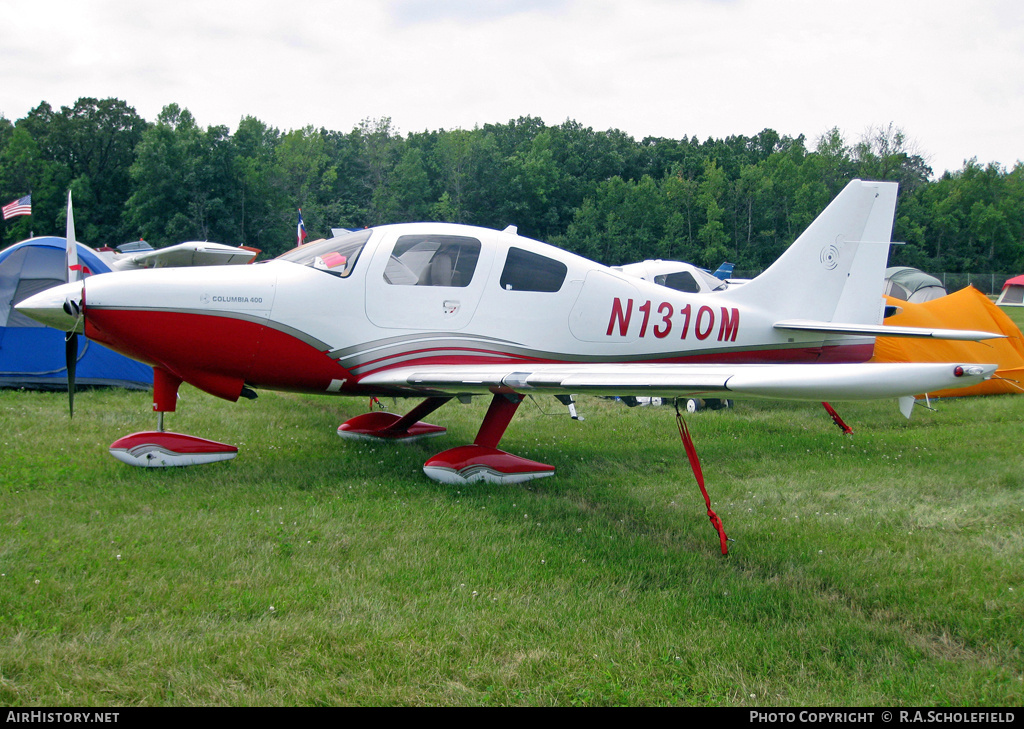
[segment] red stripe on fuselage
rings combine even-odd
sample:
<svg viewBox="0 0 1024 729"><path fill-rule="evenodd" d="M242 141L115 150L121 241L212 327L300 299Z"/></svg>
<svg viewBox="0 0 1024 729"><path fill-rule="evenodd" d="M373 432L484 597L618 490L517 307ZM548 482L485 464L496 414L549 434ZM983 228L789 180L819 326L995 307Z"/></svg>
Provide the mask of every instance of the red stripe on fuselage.
<svg viewBox="0 0 1024 729"><path fill-rule="evenodd" d="M187 382L226 399L237 399L243 383L270 389L316 392L324 392L334 380L348 380L348 384L355 384L355 377L327 355L293 336L257 322L221 316L185 312L91 309L86 314L86 335L129 357L166 368Z"/></svg>
<svg viewBox="0 0 1024 729"><path fill-rule="evenodd" d="M354 368L363 376L401 367L515 364L531 363L542 364L578 364L618 362L633 364L766 364L835 363L859 363L868 361L873 356L873 343L769 349L719 350L713 352L696 354L678 354L671 356L627 360L613 357L595 357L579 360L521 356L495 351L490 356L450 354L451 348L417 349L362 363ZM375 364L382 365L365 370L362 369Z"/></svg>

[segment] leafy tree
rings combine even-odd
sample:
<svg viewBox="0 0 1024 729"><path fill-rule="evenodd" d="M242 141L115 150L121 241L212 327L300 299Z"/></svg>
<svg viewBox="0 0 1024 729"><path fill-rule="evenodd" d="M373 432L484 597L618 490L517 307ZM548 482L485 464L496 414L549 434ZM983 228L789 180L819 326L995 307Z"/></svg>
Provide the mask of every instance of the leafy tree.
<svg viewBox="0 0 1024 729"><path fill-rule="evenodd" d="M416 147L407 147L386 182L375 189L372 199L372 208L383 221L392 222L403 222L424 220L430 217L431 207L431 186L425 165L423 151ZM446 211L445 215L454 215L455 211Z"/></svg>
<svg viewBox="0 0 1024 729"><path fill-rule="evenodd" d="M114 98L100 100L82 97L72 107L62 107L58 113L44 102L30 112L22 124L36 142L42 159L65 169L65 174L55 174L53 167L49 168L44 178L48 183L62 182L65 187L72 182L75 190L75 219L83 239L98 245L119 243L125 234L122 224L122 208L131 191L130 169L135 159L135 151L148 124L125 102ZM44 189L41 202L45 205L53 198L62 197L62 191Z"/></svg>
<svg viewBox="0 0 1024 729"><path fill-rule="evenodd" d="M505 162L505 179L501 186L506 198L500 209L508 224L515 224L522 234L545 238L561 230L562 211L560 194L566 183L566 173L555 160L553 150L553 135L546 131L535 136L528 146L513 153Z"/></svg>
<svg viewBox="0 0 1024 729"><path fill-rule="evenodd" d="M747 267L757 264L749 259L754 253L754 247L763 242L764 233L765 215L773 191L772 182L763 164L748 164L741 169L739 178L733 182L733 198L735 202L736 218L736 238L735 263Z"/></svg>
<svg viewBox="0 0 1024 729"><path fill-rule="evenodd" d="M435 151L435 158L439 173L441 188L448 196L447 200L448 214L452 216L449 222L470 222L469 199L469 192L473 178L474 145L479 143L477 136L472 132L464 130L452 130L439 135Z"/></svg>
<svg viewBox="0 0 1024 729"><path fill-rule="evenodd" d="M858 142L849 144L837 127L823 133L810 151L803 135L790 137L767 128L756 134L704 139L647 137L639 142L620 130L598 131L570 119L554 127L529 116L467 130L427 130L401 137L388 118L366 119L347 132L309 127L281 132L252 117L243 117L234 133L221 126L201 128L187 110L170 103L151 125L122 100L83 98L57 111L44 101L15 124L0 116L0 194L6 202L31 191L34 216L6 223L1 233L6 244L33 232L58 234L63 228L65 191L73 189L82 239L101 245L144 234L157 246L198 238L255 245L271 256L293 246L296 209L301 207L312 236L327 236L329 229L431 218L502 228L515 223L522 234L551 241L613 265L650 257L682 259L713 266L728 257L745 269L767 267L853 177L894 180L901 184L894 235L908 244L894 250L892 260L936 271L978 267L1014 270L1024 266L1024 167L1005 168L972 160L934 180L926 159L895 124L868 129Z"/></svg>
<svg viewBox="0 0 1024 729"><path fill-rule="evenodd" d="M503 124L487 124L482 127L482 133L491 139L495 145L497 154L503 157L510 157L515 153L529 148L536 136L545 131L547 127L541 119L534 117L521 117Z"/></svg>
<svg viewBox="0 0 1024 729"><path fill-rule="evenodd" d="M6 141L0 151L0 205L31 193L33 204L33 215L14 219L4 222L1 240L4 246L17 242L31 235L63 234L63 229L58 230L55 223L59 210L63 209L64 197L63 189L67 186L67 171L56 163L43 159L37 143L25 127L18 126L7 130Z"/></svg>
<svg viewBox="0 0 1024 729"><path fill-rule="evenodd" d="M277 162L277 152L281 137L279 131L252 117L243 117L231 139L233 168L231 174L236 188L232 196L235 208L232 218L237 224L237 241L259 248L266 246L276 247L290 236L290 221L285 221L285 211L290 211L291 206L283 194L280 171Z"/></svg>
<svg viewBox="0 0 1024 729"><path fill-rule="evenodd" d="M172 103L163 109L156 123L145 132L138 146L138 158L130 169L135 191L128 200L125 212L126 225L155 245L162 246L189 240L216 240L229 243L237 242L238 228L231 217L232 175L232 150L227 128L220 126L202 130L187 109Z"/></svg>
<svg viewBox="0 0 1024 729"><path fill-rule="evenodd" d="M851 151L838 127L833 127L818 138L814 153L820 161L819 173L828 190L833 196L839 193L849 180L857 177L856 164Z"/></svg>
<svg viewBox="0 0 1024 729"><path fill-rule="evenodd" d="M867 130L860 141L853 149L858 175L865 179L896 181L900 183L901 194L908 195L927 182L932 175L932 171L923 156L914 150L905 132L890 122L886 127L872 127Z"/></svg>
<svg viewBox="0 0 1024 729"><path fill-rule="evenodd" d="M723 203L727 189L727 181L725 173L713 159L706 163L704 178L698 188L697 202L705 217L705 222L698 231L697 237L702 247L698 263L707 266L715 265L728 257L729 236L722 220L724 213Z"/></svg>
<svg viewBox="0 0 1024 729"><path fill-rule="evenodd" d="M261 246L268 252L276 255L294 246L295 240L293 232L298 208L302 209L307 229L312 237L326 237L330 235L330 228L338 224L342 207L332 194L338 184L338 168L331 154L332 149L326 131L307 127L285 133L276 148L276 162L278 172L280 199L289 203L277 211L280 221L291 226L292 233Z"/></svg>
<svg viewBox="0 0 1024 729"><path fill-rule="evenodd" d="M695 229L698 212L697 196L699 187L695 180L685 179L680 174L670 174L663 179L661 186L666 213L666 218L663 234L658 246L658 257L669 260L697 261L698 254Z"/></svg>
<svg viewBox="0 0 1024 729"><path fill-rule="evenodd" d="M378 194L377 190L385 186L401 154L401 139L395 132L390 118L384 117L377 119L366 119L361 122L354 133L354 138L359 144L360 165L362 169L361 185L366 191L369 204L367 215L367 225L376 225L387 221L384 212L374 206L374 200L381 201L387 197Z"/></svg>

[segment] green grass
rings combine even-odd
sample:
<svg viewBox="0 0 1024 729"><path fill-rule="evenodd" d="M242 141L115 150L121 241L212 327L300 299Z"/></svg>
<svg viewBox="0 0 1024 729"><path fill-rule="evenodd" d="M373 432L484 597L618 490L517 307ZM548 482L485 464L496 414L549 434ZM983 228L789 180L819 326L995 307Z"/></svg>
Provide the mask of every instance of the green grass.
<svg viewBox="0 0 1024 729"><path fill-rule="evenodd" d="M1024 307L1000 307L1000 310L1009 316L1019 328L1024 328Z"/></svg>
<svg viewBox="0 0 1024 729"><path fill-rule="evenodd" d="M343 442L333 433L340 422L364 409L366 402L266 393L256 402L228 404L186 387L169 428L240 445L235 461L185 469L151 470L126 467L105 453L114 438L154 425L148 394L96 390L79 394L72 424L62 394L0 391L0 704L9 705L976 705L1024 705L1024 461L1020 436L1024 397L947 400L905 422L892 402L837 405L856 435L842 436L820 406L741 402L733 412L702 412L689 418L715 508L735 542L724 559L680 443L671 408L630 408L584 397L585 422L573 422L552 398L524 402L501 446L559 468L555 477L517 486L450 487L426 480L421 465L434 452L472 441L487 403L448 404L429 420L449 426L448 435L408 446Z"/></svg>

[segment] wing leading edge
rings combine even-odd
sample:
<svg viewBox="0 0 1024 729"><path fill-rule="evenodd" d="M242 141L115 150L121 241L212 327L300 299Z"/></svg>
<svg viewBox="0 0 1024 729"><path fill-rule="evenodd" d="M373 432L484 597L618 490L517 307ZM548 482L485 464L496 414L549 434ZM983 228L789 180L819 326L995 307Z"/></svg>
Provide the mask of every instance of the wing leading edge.
<svg viewBox="0 0 1024 729"><path fill-rule="evenodd" d="M720 393L728 396L819 401L863 400L907 396L943 389L970 386L990 377L996 370L996 365L933 363L691 365L635 364L574 364L543 364L529 367L502 365L404 367L370 374L360 380L360 385L408 390L410 394L433 393L486 393L504 390L523 393L625 395L677 397L686 395Z"/></svg>

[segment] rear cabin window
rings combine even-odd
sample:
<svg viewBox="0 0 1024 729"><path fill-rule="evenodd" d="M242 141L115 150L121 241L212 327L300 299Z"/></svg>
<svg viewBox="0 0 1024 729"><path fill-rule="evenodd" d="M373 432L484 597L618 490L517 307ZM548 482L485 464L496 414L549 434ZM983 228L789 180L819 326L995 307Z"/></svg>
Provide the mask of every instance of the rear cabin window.
<svg viewBox="0 0 1024 729"><path fill-rule="evenodd" d="M567 274L567 266L551 258L515 247L510 247L500 281L502 289L510 291L557 292L561 287Z"/></svg>
<svg viewBox="0 0 1024 729"><path fill-rule="evenodd" d="M470 284L476 268L481 248L480 242L474 238L459 236L429 235L407 235L399 238L385 267L384 278L387 283L393 285L420 286L465 287Z"/></svg>

